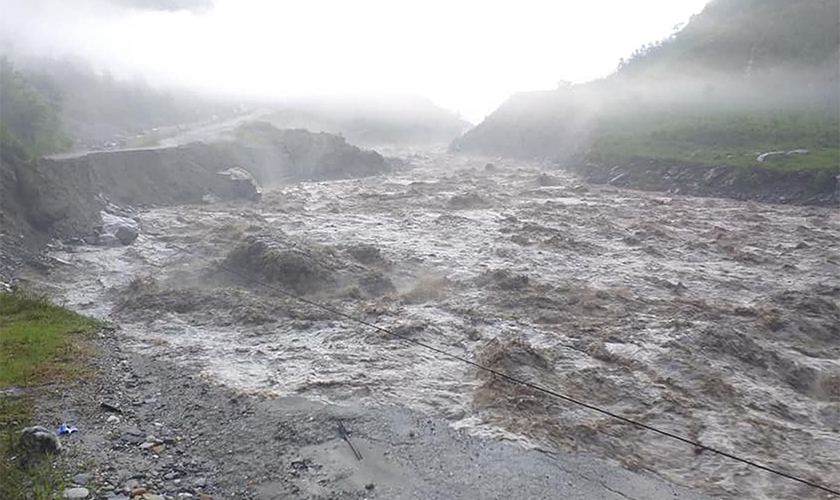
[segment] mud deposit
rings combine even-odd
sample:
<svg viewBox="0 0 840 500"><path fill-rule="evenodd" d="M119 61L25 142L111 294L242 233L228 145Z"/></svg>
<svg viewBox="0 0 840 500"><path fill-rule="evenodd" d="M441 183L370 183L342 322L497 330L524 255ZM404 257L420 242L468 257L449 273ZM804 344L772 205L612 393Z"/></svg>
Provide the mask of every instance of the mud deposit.
<svg viewBox="0 0 840 500"><path fill-rule="evenodd" d="M133 350L195 368L235 389L364 406L398 405L448 418L454 426L481 435L515 439L545 448L587 451L724 498L779 499L822 498L819 492L675 442L493 378L256 285L255 278L323 302L374 323L621 414L835 488L840 488L840 215L829 209L650 194L577 184L576 179L555 173L547 183L537 165L495 161L495 168L485 168L486 160L415 154L406 158L407 170L385 176L356 180L300 183L266 193L261 205L225 204L154 209L141 213L141 236L130 248L69 247L54 256L70 263L45 279L74 308L118 321Z"/></svg>

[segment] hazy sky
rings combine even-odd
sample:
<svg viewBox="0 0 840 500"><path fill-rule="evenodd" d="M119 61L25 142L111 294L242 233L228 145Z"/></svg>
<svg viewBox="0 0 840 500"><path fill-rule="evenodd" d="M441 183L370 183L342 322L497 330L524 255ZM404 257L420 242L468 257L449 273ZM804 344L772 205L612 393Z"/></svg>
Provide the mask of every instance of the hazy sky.
<svg viewBox="0 0 840 500"><path fill-rule="evenodd" d="M151 83L179 83L217 92L267 96L335 94L419 94L442 106L460 112L465 118L478 122L514 91L554 88L560 79L579 83L604 76L614 70L620 58L629 55L635 48L669 35L675 26L701 10L708 0L596 0L554 1L432 0L409 2L381 0L149 0L0 0L0 26L3 38L20 51L27 50L58 55L69 53L89 58L98 67L126 75L143 74Z"/></svg>

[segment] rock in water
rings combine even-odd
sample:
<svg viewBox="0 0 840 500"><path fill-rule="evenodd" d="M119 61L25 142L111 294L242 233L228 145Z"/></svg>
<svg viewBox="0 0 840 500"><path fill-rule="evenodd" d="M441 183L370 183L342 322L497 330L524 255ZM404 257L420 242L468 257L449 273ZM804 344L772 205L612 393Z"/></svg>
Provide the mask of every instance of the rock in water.
<svg viewBox="0 0 840 500"><path fill-rule="evenodd" d="M235 166L223 171L218 172L219 175L227 179L230 184L231 194L234 199L243 199L256 202L260 201L262 194L262 190L259 184L250 172L243 167Z"/></svg>
<svg viewBox="0 0 840 500"><path fill-rule="evenodd" d="M103 233L97 237L95 242L97 246L113 247L121 245L121 242L115 235L107 233Z"/></svg>
<svg viewBox="0 0 840 500"><path fill-rule="evenodd" d="M115 237L124 245L129 245L135 241L139 235L137 229L131 226L120 226L116 231Z"/></svg>
<svg viewBox="0 0 840 500"><path fill-rule="evenodd" d="M139 233L136 223L133 219L116 215L102 211L101 215L103 223L103 228L102 233L98 238L110 244L102 246L112 246L115 240L116 244L129 245L135 241ZM113 237L109 239L108 235Z"/></svg>
<svg viewBox="0 0 840 500"><path fill-rule="evenodd" d="M43 455L49 453L57 453L61 451L61 446L59 438L51 431L41 426L25 427L21 432L19 443L20 447L29 455Z"/></svg>

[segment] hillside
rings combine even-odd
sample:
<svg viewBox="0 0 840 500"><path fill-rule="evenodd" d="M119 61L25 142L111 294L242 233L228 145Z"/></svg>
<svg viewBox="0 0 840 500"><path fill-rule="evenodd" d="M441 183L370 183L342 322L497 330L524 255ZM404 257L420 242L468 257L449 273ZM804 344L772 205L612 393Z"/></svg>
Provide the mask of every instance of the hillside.
<svg viewBox="0 0 840 500"><path fill-rule="evenodd" d="M156 89L139 79L128 81L117 79L107 72L98 72L85 62L77 59L31 58L15 58L5 54L0 61L0 112L2 116L3 146L21 148L29 158L71 150L101 149L108 145L141 146L155 142L155 138L150 136L157 127L175 126L236 115L240 107L228 102L215 101L186 92Z"/></svg>
<svg viewBox="0 0 840 500"><path fill-rule="evenodd" d="M452 149L464 152L556 160L558 164L584 172L617 166L665 164L699 167L754 168L788 171L837 171L838 165L840 126L838 90L838 55L840 51L840 32L837 28L840 6L837 0L806 0L798 2L743 0L714 0L679 32L660 43L641 48L612 75L604 80L548 91L514 95L481 124L453 143ZM807 150L809 154L772 157L780 161L757 162L761 152ZM832 183L832 175L819 175L818 181ZM832 186L816 186L828 193Z"/></svg>
<svg viewBox="0 0 840 500"><path fill-rule="evenodd" d="M822 69L833 79L837 79L837 61L840 32L837 21L840 16L840 2L832 0L713 0L701 13L693 17L682 30L662 42L641 48L627 61L622 63L618 73L627 76L650 75L676 71L703 74L714 71L730 74L749 74L757 71L777 69L781 66L789 70L799 69L811 72Z"/></svg>

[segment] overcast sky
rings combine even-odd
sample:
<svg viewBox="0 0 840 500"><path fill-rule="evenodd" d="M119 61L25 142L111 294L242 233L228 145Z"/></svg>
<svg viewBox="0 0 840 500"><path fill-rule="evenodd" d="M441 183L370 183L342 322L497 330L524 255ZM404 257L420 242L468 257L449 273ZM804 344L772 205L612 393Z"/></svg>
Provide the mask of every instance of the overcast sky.
<svg viewBox="0 0 840 500"><path fill-rule="evenodd" d="M558 81L585 82L613 72L619 60L643 44L668 36L675 26L701 10L708 0L515 0L428 0L411 2L380 0L0 0L0 27L4 41L13 43L15 50L54 54L70 53L88 58L97 66L124 75L143 74L149 82L160 84L177 83L215 92L267 96L338 94L420 94L476 123L515 91L555 88Z"/></svg>

